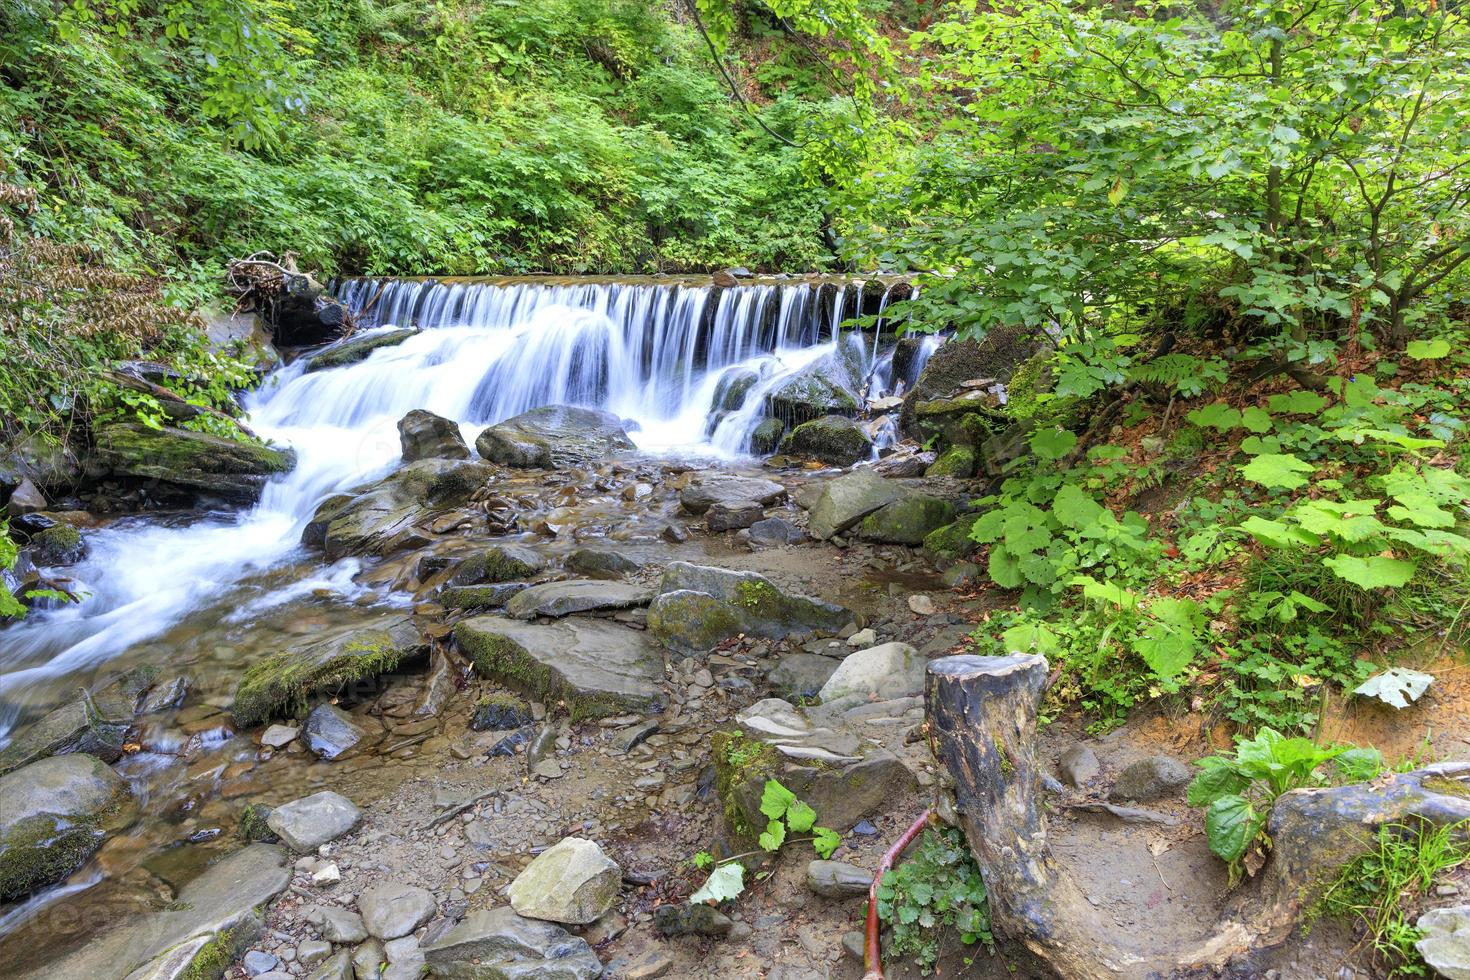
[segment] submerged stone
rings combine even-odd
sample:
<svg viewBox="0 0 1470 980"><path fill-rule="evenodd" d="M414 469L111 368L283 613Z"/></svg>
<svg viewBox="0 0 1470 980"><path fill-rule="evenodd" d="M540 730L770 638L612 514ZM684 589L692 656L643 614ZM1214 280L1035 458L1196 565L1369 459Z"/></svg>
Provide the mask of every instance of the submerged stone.
<svg viewBox="0 0 1470 980"><path fill-rule="evenodd" d="M335 693L352 684L365 682L396 669L403 661L425 654L427 647L413 620L392 614L380 620L377 626L344 628L256 661L245 673L237 686L232 712L240 725L249 727L275 717L299 712L315 697Z"/></svg>
<svg viewBox="0 0 1470 980"><path fill-rule="evenodd" d="M375 351L400 344L416 334L416 330L404 328L370 333L352 337L334 344L308 358L304 369L309 372L351 365L365 360Z"/></svg>
<svg viewBox="0 0 1470 980"><path fill-rule="evenodd" d="M616 453L636 449L616 415L604 411L560 405L536 408L485 429L476 439L476 448L483 458L503 465L522 468L561 469L573 467Z"/></svg>
<svg viewBox="0 0 1470 980"><path fill-rule="evenodd" d="M573 719L660 710L662 697L659 685L663 678L662 658L646 633L604 620L567 619L547 624L533 624L497 616L481 616L461 621L453 630L457 644L471 660L477 672L545 703L564 701Z"/></svg>
<svg viewBox="0 0 1470 980"><path fill-rule="evenodd" d="M96 852L109 832L129 823L134 813L129 787L109 766L91 755L71 754L38 760L0 778L0 903L11 900L72 873Z"/></svg>

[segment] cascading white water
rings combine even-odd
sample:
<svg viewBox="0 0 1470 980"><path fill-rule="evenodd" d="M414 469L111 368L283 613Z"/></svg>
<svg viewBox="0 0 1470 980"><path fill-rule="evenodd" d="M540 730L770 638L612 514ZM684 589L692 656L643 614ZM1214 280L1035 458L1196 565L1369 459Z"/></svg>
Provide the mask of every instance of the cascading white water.
<svg viewBox="0 0 1470 980"><path fill-rule="evenodd" d="M350 594L355 563L308 571L294 586L272 581L269 595L251 581L296 553L302 529L321 499L387 471L400 456L396 421L410 410L424 408L459 422L469 442L485 426L542 404L575 404L606 409L628 420L631 438L642 450L678 450L726 458L745 454L768 395L793 374L846 343L854 344L873 396L890 384L877 344L839 326L861 310L862 282L819 290L809 283L763 283L716 291L708 286L620 283L560 285L354 280L342 284L338 293L368 328L416 325L422 332L348 367L308 373L300 363L279 371L248 399L249 423L260 435L297 450L297 468L268 484L258 505L245 513L211 515L183 524L134 517L89 535L91 557L71 571L83 602L32 616L0 634L0 745L25 711L46 705L119 653L155 638L203 606L227 606L236 617L325 583ZM710 426L712 402L723 374L751 370L759 377L739 406Z"/></svg>

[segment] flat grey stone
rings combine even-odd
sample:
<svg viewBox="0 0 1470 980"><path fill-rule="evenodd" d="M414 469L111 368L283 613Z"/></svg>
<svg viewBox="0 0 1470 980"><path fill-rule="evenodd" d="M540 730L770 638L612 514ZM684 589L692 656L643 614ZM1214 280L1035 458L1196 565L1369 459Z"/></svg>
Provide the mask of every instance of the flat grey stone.
<svg viewBox="0 0 1470 980"><path fill-rule="evenodd" d="M387 881L366 889L359 898L358 904L365 928L371 936L386 941L406 936L425 923L435 914L436 904L431 893L423 888L398 881Z"/></svg>
<svg viewBox="0 0 1470 980"><path fill-rule="evenodd" d="M868 895L873 879L873 873L847 863L827 860L814 860L809 863L807 871L807 884L811 891L825 897L838 899Z"/></svg>
<svg viewBox="0 0 1470 980"><path fill-rule="evenodd" d="M508 601L505 608L508 615L517 619L530 619L536 616L561 617L576 613L629 608L647 603L649 596L647 590L633 585L614 581L584 579L542 583L520 591Z"/></svg>
<svg viewBox="0 0 1470 980"><path fill-rule="evenodd" d="M913 646L898 642L891 642L850 654L843 660L819 692L818 699L825 703L850 695L886 700L913 696L923 693L926 661Z"/></svg>
<svg viewBox="0 0 1470 980"><path fill-rule="evenodd" d="M341 837L355 828L362 819L361 810L348 799L332 791L324 791L290 802L272 810L266 821L268 827L280 837L292 850L303 854L313 852L321 845Z"/></svg>
<svg viewBox="0 0 1470 980"><path fill-rule="evenodd" d="M536 857L509 886L508 897L515 912L525 917L576 925L585 925L598 919L610 909L617 898L622 876L619 866L609 858L594 841L569 836Z"/></svg>
<svg viewBox="0 0 1470 980"><path fill-rule="evenodd" d="M508 907L473 912L441 938L422 949L431 975L456 980L593 980L603 974L602 965L585 940L572 935L556 924L523 918Z"/></svg>

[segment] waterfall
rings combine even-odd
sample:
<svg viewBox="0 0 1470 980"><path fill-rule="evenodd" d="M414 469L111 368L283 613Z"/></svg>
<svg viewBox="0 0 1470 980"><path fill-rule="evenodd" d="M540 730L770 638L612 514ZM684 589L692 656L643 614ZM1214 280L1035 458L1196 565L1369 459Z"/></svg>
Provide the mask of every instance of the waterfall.
<svg viewBox="0 0 1470 980"><path fill-rule="evenodd" d="M23 715L53 703L106 662L159 636L202 608L237 618L283 594L304 595L319 585L375 603L402 601L352 585L356 564L325 569L300 559L299 535L321 499L389 472L399 459L398 419L412 409L427 409L458 422L470 444L483 427L540 405L573 403L619 414L640 450L732 458L748 454L751 432L764 416L765 398L793 374L851 344L873 397L889 385L873 368L886 356L860 332L840 329L844 320L863 312L865 283L760 282L728 288L673 282L454 282L354 279L336 287L365 330L412 325L420 332L351 366L309 373L300 361L275 373L245 401L250 424L261 436L297 450L298 466L269 483L254 509L163 521L151 516L130 517L88 535L92 555L71 571L82 602L32 616L0 632L0 745ZM754 376L738 404L712 415L715 394L731 371ZM309 567L294 584L259 579L292 560Z"/></svg>

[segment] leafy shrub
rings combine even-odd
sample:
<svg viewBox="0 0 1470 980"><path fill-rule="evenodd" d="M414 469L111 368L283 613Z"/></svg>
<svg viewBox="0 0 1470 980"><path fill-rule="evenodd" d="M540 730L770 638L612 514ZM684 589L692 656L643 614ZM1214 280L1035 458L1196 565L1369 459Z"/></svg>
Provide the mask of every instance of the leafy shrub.
<svg viewBox="0 0 1470 980"><path fill-rule="evenodd" d="M926 829L907 859L885 874L877 889L877 909L880 919L893 931L887 949L894 954L911 957L925 975L931 973L940 956L945 931L953 929L962 943L993 945L989 907L984 882L961 831L955 828Z"/></svg>
<svg viewBox="0 0 1470 980"><path fill-rule="evenodd" d="M759 834L758 842L762 852L775 853L788 843L809 842L819 856L825 859L831 855L841 843L840 835L832 829L816 825L817 813L776 779L768 779L764 785L760 809L768 820L767 828ZM746 869L739 859L750 855L743 854L717 859L708 852L700 852L693 857L694 867L712 870L704 885L689 897L691 903L716 903L736 898L745 890L744 876ZM809 838L791 838L787 833L810 833Z"/></svg>

